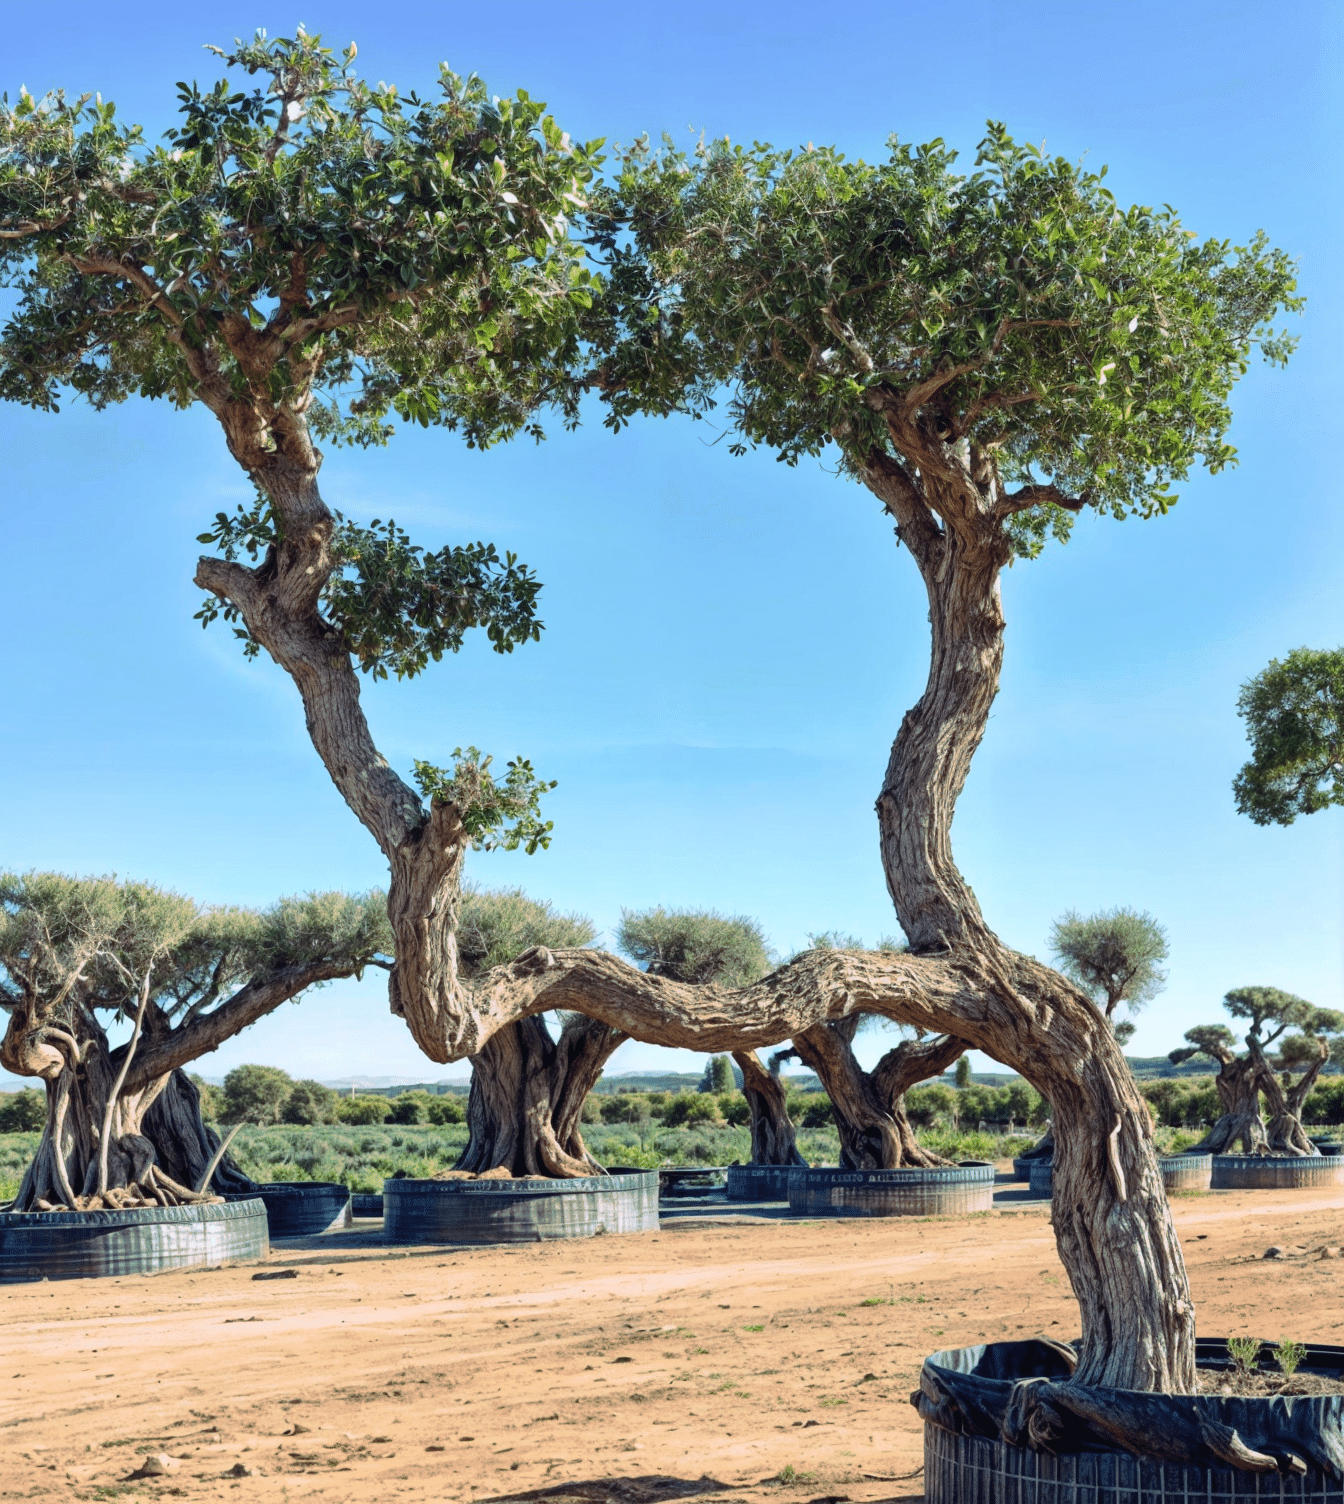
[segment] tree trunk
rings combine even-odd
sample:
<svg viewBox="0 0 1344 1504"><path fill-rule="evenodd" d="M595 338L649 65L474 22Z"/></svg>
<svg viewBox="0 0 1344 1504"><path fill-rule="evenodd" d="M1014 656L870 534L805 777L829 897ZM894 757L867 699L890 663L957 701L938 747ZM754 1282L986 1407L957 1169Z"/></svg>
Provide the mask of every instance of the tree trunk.
<svg viewBox="0 0 1344 1504"><path fill-rule="evenodd" d="M12 1013L0 1056L7 1069L42 1077L46 1088L47 1118L36 1153L23 1178L13 1207L14 1211L118 1209L136 1206L173 1205L218 1199L208 1190L198 1194L194 1186L210 1156L201 1157L195 1146L208 1132L200 1121L198 1093L179 1071L136 1081L129 1077L113 1097L127 1045L109 1051L104 1031L91 1010L75 1004L67 1021L69 1028L31 1027L20 1012ZM106 1180L103 1184L101 1141L111 1107ZM239 1175L233 1168L222 1171L226 1181Z"/></svg>
<svg viewBox="0 0 1344 1504"><path fill-rule="evenodd" d="M542 1017L529 1017L497 1031L472 1061L473 1070L467 1113L470 1140L454 1171L501 1178L531 1176L570 1178L606 1173L586 1147L580 1130L583 1102L596 1083L608 1058L629 1036L578 1014L565 1019L558 1038L553 1038Z"/></svg>
<svg viewBox="0 0 1344 1504"><path fill-rule="evenodd" d="M828 1096L840 1136L840 1166L851 1169L932 1168L948 1166L951 1162L922 1147L905 1113L904 1096L911 1087L942 1072L964 1052L965 1045L952 1039L908 1040L885 1054L871 1073L862 1070L853 1052L852 1041L861 1020L857 1014L840 1021L817 1024L794 1038L794 1047L800 1059L817 1074Z"/></svg>
<svg viewBox="0 0 1344 1504"><path fill-rule="evenodd" d="M1235 1145L1240 1141L1242 1154L1257 1155L1269 1152L1266 1130L1259 1106L1260 1070L1251 1056L1236 1057L1230 1050L1217 1055L1221 1067L1214 1083L1223 1109L1222 1115L1200 1142L1193 1147L1194 1152L1225 1154L1235 1152Z"/></svg>
<svg viewBox="0 0 1344 1504"><path fill-rule="evenodd" d="M1328 1058L1328 1048L1323 1038L1317 1041L1319 1058L1310 1063L1296 1084L1292 1084L1290 1074L1285 1070L1282 1082L1263 1055L1259 1056L1259 1083L1269 1115L1266 1137L1269 1153L1299 1157L1311 1157L1319 1152L1309 1139L1301 1121L1302 1108Z"/></svg>
<svg viewBox="0 0 1344 1504"><path fill-rule="evenodd" d="M777 1070L786 1051L771 1058L771 1069L767 1070L754 1051L733 1051L733 1058L743 1075L742 1088L750 1109L751 1147L751 1163L763 1165L807 1165L797 1147L795 1126L788 1116L786 1090Z"/></svg>

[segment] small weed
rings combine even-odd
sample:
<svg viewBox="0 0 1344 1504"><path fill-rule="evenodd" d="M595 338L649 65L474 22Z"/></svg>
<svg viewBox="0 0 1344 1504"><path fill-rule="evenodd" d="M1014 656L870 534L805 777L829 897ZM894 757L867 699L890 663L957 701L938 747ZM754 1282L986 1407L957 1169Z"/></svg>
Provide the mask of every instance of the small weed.
<svg viewBox="0 0 1344 1504"><path fill-rule="evenodd" d="M1306 1357L1306 1350L1303 1344L1283 1338L1279 1343L1271 1348L1272 1355L1283 1373L1287 1376L1291 1376Z"/></svg>
<svg viewBox="0 0 1344 1504"><path fill-rule="evenodd" d="M834 1407L848 1404L846 1399L840 1398L825 1398L820 1401L821 1407Z"/></svg>
<svg viewBox="0 0 1344 1504"><path fill-rule="evenodd" d="M796 1470L790 1463L781 1469L771 1481L781 1484L810 1483L814 1481L816 1477L815 1473Z"/></svg>
<svg viewBox="0 0 1344 1504"><path fill-rule="evenodd" d="M748 1325L743 1327L742 1330L748 1332L762 1332L764 1328L763 1324L757 1324L753 1325Z"/></svg>
<svg viewBox="0 0 1344 1504"><path fill-rule="evenodd" d="M848 1315L847 1311L842 1310L834 1312L837 1317L845 1317Z"/></svg>
<svg viewBox="0 0 1344 1504"><path fill-rule="evenodd" d="M693 1355L708 1355L709 1350L703 1347L697 1347L691 1350Z"/></svg>
<svg viewBox="0 0 1344 1504"><path fill-rule="evenodd" d="M1249 1373L1254 1366L1259 1356L1261 1344L1256 1338L1227 1338L1227 1350L1238 1372Z"/></svg>
<svg viewBox="0 0 1344 1504"><path fill-rule="evenodd" d="M887 1300L880 1297L871 1297L860 1302L861 1307L878 1307L891 1303Z"/></svg>

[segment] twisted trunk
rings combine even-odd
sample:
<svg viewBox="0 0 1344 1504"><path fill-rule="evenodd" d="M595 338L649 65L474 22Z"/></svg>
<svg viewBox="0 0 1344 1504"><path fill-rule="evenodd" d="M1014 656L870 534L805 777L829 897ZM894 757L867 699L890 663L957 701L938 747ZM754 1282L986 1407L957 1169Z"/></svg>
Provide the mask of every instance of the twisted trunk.
<svg viewBox="0 0 1344 1504"><path fill-rule="evenodd" d="M1219 1051L1213 1056L1219 1061L1220 1069L1214 1083L1224 1112L1192 1151L1219 1154L1233 1153L1239 1141L1243 1154L1256 1155L1268 1152L1267 1134L1259 1103L1261 1071L1250 1055L1238 1058L1232 1051Z"/></svg>
<svg viewBox="0 0 1344 1504"><path fill-rule="evenodd" d="M1303 1106L1329 1056L1328 1047L1323 1039L1317 1039L1318 1058L1310 1063L1296 1083L1292 1083L1289 1071L1284 1071L1282 1081L1260 1051L1258 1041L1252 1053L1258 1057L1260 1091L1264 1097L1269 1119L1266 1135L1269 1153L1309 1158L1319 1152L1305 1132L1301 1119Z"/></svg>
<svg viewBox="0 0 1344 1504"><path fill-rule="evenodd" d="M596 1083L608 1058L628 1036L579 1014L566 1019L557 1038L553 1038L542 1017L528 1017L496 1032L472 1061L473 1070L467 1113L470 1140L453 1173L500 1177L542 1176L568 1178L606 1173L586 1147L580 1130L583 1102Z"/></svg>
<svg viewBox="0 0 1344 1504"><path fill-rule="evenodd" d="M805 1165L806 1161L796 1146L796 1128L788 1116L786 1091L778 1072L779 1065L789 1052L781 1052L771 1057L771 1068L767 1070L754 1050L733 1051L733 1058L743 1075L743 1089L750 1111L751 1146L751 1163L762 1165Z"/></svg>
<svg viewBox="0 0 1344 1504"><path fill-rule="evenodd" d="M948 1166L951 1162L921 1146L905 1112L904 1094L912 1087L946 1070L965 1051L962 1042L945 1037L931 1040L907 1040L885 1054L871 1073L862 1070L851 1047L860 1019L856 1014L839 1022L816 1024L793 1040L799 1059L817 1074L829 1098L840 1137L840 1164L851 1169L930 1168Z"/></svg>

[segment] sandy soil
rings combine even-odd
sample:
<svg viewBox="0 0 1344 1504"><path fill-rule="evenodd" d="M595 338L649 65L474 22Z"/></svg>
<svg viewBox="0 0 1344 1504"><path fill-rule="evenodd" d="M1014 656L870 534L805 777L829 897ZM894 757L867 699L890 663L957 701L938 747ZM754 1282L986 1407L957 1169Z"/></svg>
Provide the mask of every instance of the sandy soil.
<svg viewBox="0 0 1344 1504"><path fill-rule="evenodd" d="M659 1234L475 1251L383 1247L375 1225L275 1250L265 1268L297 1268L297 1278L256 1281L257 1265L125 1279L0 1287L0 1431L6 1457L0 1500L144 1498L483 1501L526 1498L631 1504L702 1495L709 1503L918 1500L922 1439L908 1396L926 1352L990 1337L1075 1333L1076 1311L1054 1249L1046 1207L1032 1204L965 1220L804 1223L724 1216L668 1220ZM1173 1204L1205 1332L1344 1342L1344 1261L1321 1259L1319 1249L1344 1242L1344 1206L1338 1196L1263 1191L1178 1198ZM149 1453L172 1458L167 1476L126 1482ZM1269 1262L1260 1257L1271 1244L1291 1251Z"/></svg>

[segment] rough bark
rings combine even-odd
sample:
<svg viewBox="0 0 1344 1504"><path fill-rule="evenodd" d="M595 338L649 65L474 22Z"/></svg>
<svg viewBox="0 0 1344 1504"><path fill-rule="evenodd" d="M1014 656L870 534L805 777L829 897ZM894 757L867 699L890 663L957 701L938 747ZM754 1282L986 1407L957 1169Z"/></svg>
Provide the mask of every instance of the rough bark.
<svg viewBox="0 0 1344 1504"><path fill-rule="evenodd" d="M965 1051L963 1043L944 1037L927 1040L906 1040L883 1056L871 1073L861 1069L851 1046L860 1018L853 1016L842 1021L815 1025L794 1039L794 1048L800 1059L817 1074L828 1096L839 1134L841 1167L855 1169L930 1168L950 1165L950 1161L922 1147L905 1113L904 1096L911 1087L943 1072Z"/></svg>
<svg viewBox="0 0 1344 1504"><path fill-rule="evenodd" d="M1314 1156L1319 1152L1306 1133L1301 1120L1303 1106L1329 1056L1329 1048L1324 1039L1317 1039L1318 1058L1310 1062L1295 1084L1285 1070L1281 1080L1257 1045L1251 1047L1259 1068L1259 1083L1269 1117L1266 1135L1269 1152L1273 1154L1300 1157Z"/></svg>
<svg viewBox="0 0 1344 1504"><path fill-rule="evenodd" d="M473 1072L468 1104L469 1141L454 1173L496 1176L541 1176L569 1178L606 1173L586 1147L580 1130L583 1102L598 1080L606 1061L628 1035L578 1014L566 1018L556 1039L540 1017L525 1018L498 1031L472 1060Z"/></svg>
<svg viewBox="0 0 1344 1504"><path fill-rule="evenodd" d="M796 1146L796 1127L788 1116L786 1091L778 1070L783 1058L791 1052L781 1052L771 1057L770 1069L765 1068L755 1051L733 1051L733 1058L743 1075L743 1089L750 1111L751 1163L763 1165L805 1165L806 1161Z"/></svg>
<svg viewBox="0 0 1344 1504"><path fill-rule="evenodd" d="M1240 1141L1241 1153L1253 1155L1266 1153L1268 1149L1266 1129L1260 1110L1259 1095L1261 1083L1259 1067L1250 1055L1238 1057L1232 1050L1206 1046L1205 1051L1218 1061L1220 1067L1215 1083L1223 1113L1201 1141L1193 1147L1193 1152L1224 1154L1236 1152L1235 1147Z"/></svg>

